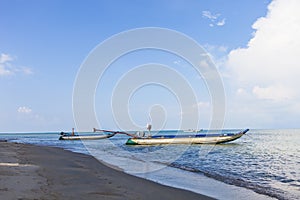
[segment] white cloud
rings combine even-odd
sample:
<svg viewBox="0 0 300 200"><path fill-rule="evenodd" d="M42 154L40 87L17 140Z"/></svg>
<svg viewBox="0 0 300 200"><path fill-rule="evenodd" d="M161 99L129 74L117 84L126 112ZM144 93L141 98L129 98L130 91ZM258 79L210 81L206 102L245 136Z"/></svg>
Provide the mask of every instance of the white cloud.
<svg viewBox="0 0 300 200"><path fill-rule="evenodd" d="M0 76L10 75L13 73L8 69L4 66L4 65L0 64Z"/></svg>
<svg viewBox="0 0 300 200"><path fill-rule="evenodd" d="M291 100L293 97L293 93L290 88L286 88L280 85L278 86L273 86L262 88L264 87L255 86L252 91L255 96L259 99L263 99L270 100L278 101Z"/></svg>
<svg viewBox="0 0 300 200"><path fill-rule="evenodd" d="M177 61L173 61L174 64L179 65L181 64L181 61L179 60L175 60Z"/></svg>
<svg viewBox="0 0 300 200"><path fill-rule="evenodd" d="M221 15L219 14L213 14L209 11L202 11L202 16L209 19L214 21L215 20Z"/></svg>
<svg viewBox="0 0 300 200"><path fill-rule="evenodd" d="M13 58L8 54L3 54L3 52L0 56L0 64L3 64L13 60Z"/></svg>
<svg viewBox="0 0 300 200"><path fill-rule="evenodd" d="M1 54L0 57L0 76L9 75L11 75L13 73L9 67L10 66L9 62L13 60L11 56L7 54Z"/></svg>
<svg viewBox="0 0 300 200"><path fill-rule="evenodd" d="M272 82L277 82L279 81L287 83L289 79L296 80L298 79L300 70L299 64L300 46L300 13L297 11L300 5L300 1L296 0L276 0L271 3L269 7L269 12L267 17L259 19L253 26L256 31L255 35L250 41L247 48L233 50L229 55L228 65L230 66L232 70L241 80L252 81L254 77L256 82L257 81L265 83Z"/></svg>
<svg viewBox="0 0 300 200"><path fill-rule="evenodd" d="M228 47L227 47L223 45L219 45L205 44L203 45L202 45L207 52L208 52L208 56L212 59L214 63L219 70L220 70L224 70L220 68L225 66L223 64L227 62L228 51ZM226 73L223 73L223 71L222 72L221 74L223 77L226 76Z"/></svg>
<svg viewBox="0 0 300 200"><path fill-rule="evenodd" d="M200 61L199 64L201 67L207 70L208 70L210 66L207 61L208 60L204 60L204 59Z"/></svg>
<svg viewBox="0 0 300 200"><path fill-rule="evenodd" d="M213 14L209 11L202 11L202 17L208 19L210 21L209 25L210 27L214 27L215 25L217 26L221 26L225 25L225 18L222 18L220 19L221 14L217 13L218 14Z"/></svg>
<svg viewBox="0 0 300 200"><path fill-rule="evenodd" d="M33 74L33 72L31 68L27 67L21 67L13 65L12 63L14 60L14 59L11 55L2 53L0 56L0 76L4 76L11 75L18 73L21 73L27 75Z"/></svg>
<svg viewBox="0 0 300 200"><path fill-rule="evenodd" d="M194 106L199 108L200 109L206 109L210 107L210 102L205 102L201 101L199 102L195 105Z"/></svg>
<svg viewBox="0 0 300 200"><path fill-rule="evenodd" d="M209 44L205 44L203 45L202 45L205 49L206 50L209 52L213 54L226 53L228 49L229 48L223 45L215 45Z"/></svg>
<svg viewBox="0 0 300 200"><path fill-rule="evenodd" d="M247 91L246 93L245 89L241 88L238 88L237 92L236 92L238 96L243 96L247 95Z"/></svg>
<svg viewBox="0 0 300 200"><path fill-rule="evenodd" d="M231 85L236 88L239 87L235 101L238 109L244 106L248 107L247 112L255 112L253 111L264 112L265 120L268 114L269 119L273 119L274 113L279 115L291 116L300 115L292 108L300 101L300 92L299 88L300 82L300 61L299 57L300 53L300 13L298 10L300 7L300 0L273 0L268 7L268 12L266 16L258 19L253 25L254 32L253 37L248 43L247 48L239 48L230 52L226 63L227 71L231 78ZM242 104L240 97L248 97L247 105ZM256 113L243 113L244 116L248 116ZM289 118L285 117L286 122L288 125ZM285 109L280 109L284 106Z"/></svg>
<svg viewBox="0 0 300 200"><path fill-rule="evenodd" d="M33 70L31 68L27 67L21 67L16 69L15 68L15 72L19 72L25 74L25 75L29 75L33 74Z"/></svg>
<svg viewBox="0 0 300 200"><path fill-rule="evenodd" d="M22 106L18 108L17 111L19 113L23 113L28 114L32 112L32 109L28 107L24 106Z"/></svg>
<svg viewBox="0 0 300 200"><path fill-rule="evenodd" d="M224 17L223 19L217 22L216 24L217 26L221 26L225 25L225 21L226 19Z"/></svg>

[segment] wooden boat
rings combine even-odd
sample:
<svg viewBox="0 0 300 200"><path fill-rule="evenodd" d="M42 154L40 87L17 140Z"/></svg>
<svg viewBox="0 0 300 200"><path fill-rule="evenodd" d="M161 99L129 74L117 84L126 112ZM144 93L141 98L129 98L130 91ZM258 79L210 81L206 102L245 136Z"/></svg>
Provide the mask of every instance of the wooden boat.
<svg viewBox="0 0 300 200"><path fill-rule="evenodd" d="M59 138L59 140L91 140L104 139L108 138L113 137L116 133L96 135L73 135L65 133L63 133Z"/></svg>
<svg viewBox="0 0 300 200"><path fill-rule="evenodd" d="M155 136L143 137L142 138L138 137L129 138L126 143L128 145L153 145L174 144L218 144L233 141L241 137L247 132L250 130L248 129L245 130L238 133L231 133L211 134L207 134L185 135L159 135Z"/></svg>

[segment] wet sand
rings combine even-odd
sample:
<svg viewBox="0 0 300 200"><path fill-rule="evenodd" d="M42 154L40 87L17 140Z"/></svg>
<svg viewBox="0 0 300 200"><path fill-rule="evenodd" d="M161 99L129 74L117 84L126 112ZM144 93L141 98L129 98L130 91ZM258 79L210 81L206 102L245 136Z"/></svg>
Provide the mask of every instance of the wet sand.
<svg viewBox="0 0 300 200"><path fill-rule="evenodd" d="M25 144L8 143L4 141L0 141L0 199L62 199L66 200L71 199L108 199L122 199L134 200L138 199L142 200L163 199L170 199L174 200L185 199L213 199L203 195L180 189L174 188L129 175L106 166L102 164L92 156L76 153L53 147L44 147Z"/></svg>

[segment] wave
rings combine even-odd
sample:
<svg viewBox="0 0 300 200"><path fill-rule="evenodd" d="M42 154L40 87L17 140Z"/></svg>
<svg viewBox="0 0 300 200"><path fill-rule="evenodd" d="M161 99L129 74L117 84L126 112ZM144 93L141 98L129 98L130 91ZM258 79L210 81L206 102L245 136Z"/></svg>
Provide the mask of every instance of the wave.
<svg viewBox="0 0 300 200"><path fill-rule="evenodd" d="M183 170L195 173L199 173L205 176L225 183L228 184L236 186L241 187L247 188L256 192L256 193L266 195L277 199L286 200L290 199L290 197L287 197L285 192L281 190L270 187L257 184L248 182L244 180L229 176L224 176L217 173L210 172L206 171L201 171L201 170L190 167L180 165L175 163L172 163L168 166Z"/></svg>

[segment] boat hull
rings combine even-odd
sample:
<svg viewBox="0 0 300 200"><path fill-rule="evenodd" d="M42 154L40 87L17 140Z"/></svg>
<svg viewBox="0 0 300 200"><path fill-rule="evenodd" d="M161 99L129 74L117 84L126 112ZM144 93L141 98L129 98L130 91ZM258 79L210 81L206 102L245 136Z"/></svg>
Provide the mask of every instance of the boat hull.
<svg viewBox="0 0 300 200"><path fill-rule="evenodd" d="M233 141L243 136L250 129L247 129L243 131L235 134L223 134L211 135L207 134L183 136L154 136L146 138L131 138L127 140L126 144L129 145L156 145L177 144L218 144Z"/></svg>
<svg viewBox="0 0 300 200"><path fill-rule="evenodd" d="M115 135L116 134L111 134L107 135L82 135L78 136L78 135L73 136L69 135L64 135L60 136L59 140L91 140L104 139L109 138Z"/></svg>

